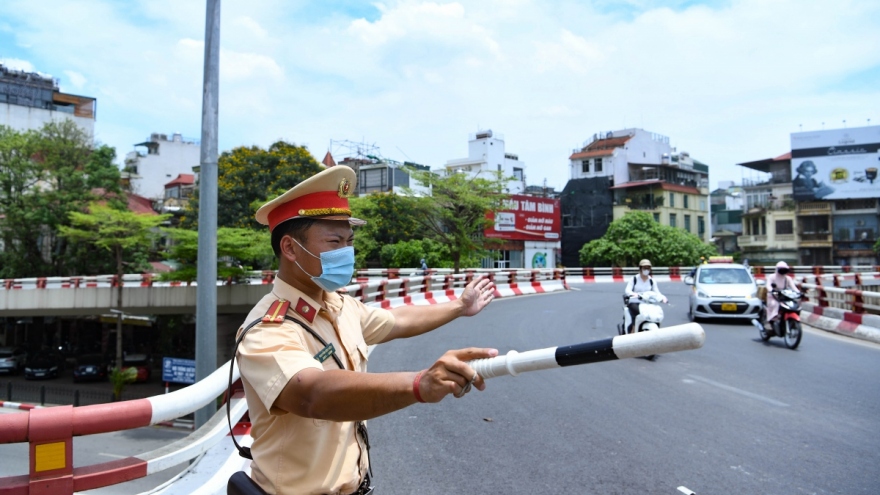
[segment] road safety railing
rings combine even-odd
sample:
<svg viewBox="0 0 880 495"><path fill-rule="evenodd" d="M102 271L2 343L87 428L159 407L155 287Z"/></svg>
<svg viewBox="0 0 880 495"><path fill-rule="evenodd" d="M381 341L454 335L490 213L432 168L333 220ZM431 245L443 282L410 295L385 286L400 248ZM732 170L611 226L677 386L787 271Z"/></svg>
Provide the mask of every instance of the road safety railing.
<svg viewBox="0 0 880 495"><path fill-rule="evenodd" d="M880 314L880 292L866 291L857 289L829 286L803 282L799 285L806 291L806 295L812 303L820 307L834 308L855 313L865 313Z"/></svg>
<svg viewBox="0 0 880 495"><path fill-rule="evenodd" d="M213 373L197 384L168 394L128 401L79 407L61 406L31 409L26 413L0 415L0 444L29 442L29 475L0 477L0 495L35 494L66 494L103 487L147 476L191 460L201 455L228 435L225 408L218 411L204 426L187 437L164 447L142 454L88 466L73 467L73 437L118 431L153 425L172 420L195 411L217 399L226 388L231 362L227 362ZM233 422L237 422L246 412L246 404L242 394L234 394L230 402ZM232 379L237 380L239 376L238 369L234 366Z"/></svg>
<svg viewBox="0 0 880 495"><path fill-rule="evenodd" d="M388 288L399 291L404 280L409 280L409 285L417 291L443 290L450 280L455 284L469 276L483 275L491 277L499 283L521 283L570 277L591 280L597 277L619 280L638 273L638 267L576 267L570 268L520 269L465 269L455 275L452 269L429 269L427 275L423 275L420 268L390 268L357 270L353 281L357 284L372 284L385 280L392 284ZM0 279L0 290L43 289L73 289L125 287L170 287L197 286L197 282L163 281L159 274L144 273L140 274L110 275ZM798 275L855 274L880 271L880 266L866 265L862 266L793 266L793 272ZM249 271L244 278L237 280L230 278L216 281L217 286L245 284L249 285L272 284L276 275L275 270ZM692 266L675 267L653 267L654 275L669 276L670 280L678 280L691 272ZM759 279L773 273L773 267L751 266L752 273Z"/></svg>

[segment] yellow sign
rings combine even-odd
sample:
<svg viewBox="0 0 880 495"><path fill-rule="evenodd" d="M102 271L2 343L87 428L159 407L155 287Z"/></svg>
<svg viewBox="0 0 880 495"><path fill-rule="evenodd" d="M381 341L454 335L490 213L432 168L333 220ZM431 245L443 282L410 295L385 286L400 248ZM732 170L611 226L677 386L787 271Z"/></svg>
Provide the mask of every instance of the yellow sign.
<svg viewBox="0 0 880 495"><path fill-rule="evenodd" d="M737 310L737 307L736 303L722 303L721 306L721 310L727 312L733 312Z"/></svg>
<svg viewBox="0 0 880 495"><path fill-rule="evenodd" d="M41 472L66 468L66 442L57 442L55 443L41 444L35 446L35 472Z"/></svg>

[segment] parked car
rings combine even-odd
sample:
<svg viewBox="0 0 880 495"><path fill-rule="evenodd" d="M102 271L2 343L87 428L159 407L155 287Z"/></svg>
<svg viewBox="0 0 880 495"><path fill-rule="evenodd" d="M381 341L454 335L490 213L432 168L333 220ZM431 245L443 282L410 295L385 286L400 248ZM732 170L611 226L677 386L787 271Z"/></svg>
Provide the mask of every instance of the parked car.
<svg viewBox="0 0 880 495"><path fill-rule="evenodd" d="M147 354L130 354L123 357L123 365L122 369L124 370L131 367L135 367L137 370L137 375L136 382L148 382L151 380L152 368L152 360Z"/></svg>
<svg viewBox="0 0 880 495"><path fill-rule="evenodd" d="M688 315L692 322L701 318L734 318L750 320L757 317L762 307L762 302L758 295L758 284L748 269L744 265L733 263L711 263L699 265L696 269L694 275L685 277L684 283L693 287L689 297L689 306Z"/></svg>
<svg viewBox="0 0 880 495"><path fill-rule="evenodd" d="M52 350L42 350L35 353L27 359L24 370L24 375L26 379L43 378L55 378L59 377L64 368L64 364L65 358L59 352Z"/></svg>
<svg viewBox="0 0 880 495"><path fill-rule="evenodd" d="M0 373L4 373L15 374L22 370L24 367L27 356L27 352L23 348L7 347L0 347Z"/></svg>
<svg viewBox="0 0 880 495"><path fill-rule="evenodd" d="M89 354L76 358L76 364L73 371L73 378L74 382L89 381L99 381L106 380L108 375L108 364L106 359L101 354Z"/></svg>

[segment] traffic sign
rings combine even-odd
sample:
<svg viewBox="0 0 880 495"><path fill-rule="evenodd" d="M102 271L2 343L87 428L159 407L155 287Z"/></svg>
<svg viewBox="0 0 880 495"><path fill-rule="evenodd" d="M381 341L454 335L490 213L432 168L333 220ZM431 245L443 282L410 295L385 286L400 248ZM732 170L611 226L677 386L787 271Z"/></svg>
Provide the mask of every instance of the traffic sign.
<svg viewBox="0 0 880 495"><path fill-rule="evenodd" d="M167 382L189 384L195 384L196 367L195 360L165 357L163 359L163 381Z"/></svg>

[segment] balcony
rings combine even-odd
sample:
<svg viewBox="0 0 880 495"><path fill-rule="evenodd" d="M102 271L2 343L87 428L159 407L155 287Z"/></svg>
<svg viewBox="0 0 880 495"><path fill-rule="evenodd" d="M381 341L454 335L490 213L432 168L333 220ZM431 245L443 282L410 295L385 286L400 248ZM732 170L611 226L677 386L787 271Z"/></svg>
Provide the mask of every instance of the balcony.
<svg viewBox="0 0 880 495"><path fill-rule="evenodd" d="M741 235L737 240L740 247L763 247L767 245L767 235Z"/></svg>
<svg viewBox="0 0 880 495"><path fill-rule="evenodd" d="M799 234L799 247L806 248L827 248L833 246L832 237L830 232L820 232L804 231Z"/></svg>
<svg viewBox="0 0 880 495"><path fill-rule="evenodd" d="M797 215L801 216L810 215L830 215L832 210L832 206L830 202L799 202L797 205Z"/></svg>

